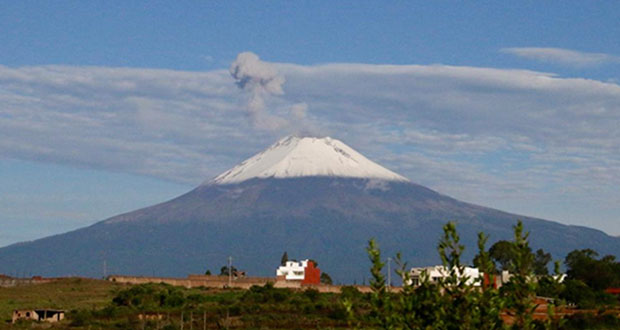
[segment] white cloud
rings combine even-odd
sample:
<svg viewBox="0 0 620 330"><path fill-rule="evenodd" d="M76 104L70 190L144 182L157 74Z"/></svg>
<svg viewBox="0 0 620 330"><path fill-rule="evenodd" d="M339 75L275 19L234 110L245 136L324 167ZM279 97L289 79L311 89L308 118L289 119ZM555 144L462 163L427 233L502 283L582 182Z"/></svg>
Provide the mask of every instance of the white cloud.
<svg viewBox="0 0 620 330"><path fill-rule="evenodd" d="M529 59L572 66L584 67L585 66L593 66L611 63L620 63L620 57L602 53L591 53L559 48L518 47L511 48L504 48L500 50L502 52Z"/></svg>
<svg viewBox="0 0 620 330"><path fill-rule="evenodd" d="M282 135L309 131L339 138L370 157L413 180L459 198L485 205L506 206L506 200L532 203L533 211L546 216L543 204L563 199L591 202L612 214L617 208L612 197L620 194L620 86L614 83L576 78L562 78L551 74L531 71L449 66L336 64L310 66L270 63L270 67L281 77L280 92L271 95L264 105L261 125L247 118L247 94L236 86L228 71L194 72L122 68L52 66L11 68L0 66L0 157L50 162L151 176L177 182L197 184L216 175L270 144Z"/></svg>

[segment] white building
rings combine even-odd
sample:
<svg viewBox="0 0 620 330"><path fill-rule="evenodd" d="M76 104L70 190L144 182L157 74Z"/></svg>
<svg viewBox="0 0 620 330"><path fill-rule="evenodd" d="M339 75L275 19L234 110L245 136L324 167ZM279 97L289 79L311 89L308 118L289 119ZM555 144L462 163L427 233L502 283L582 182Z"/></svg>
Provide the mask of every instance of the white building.
<svg viewBox="0 0 620 330"><path fill-rule="evenodd" d="M450 271L446 267L440 265L440 266L421 267L417 268L415 267L410 270L410 283L415 286L420 285L422 280L422 274L426 272L430 282L436 283L442 278L446 278L450 276ZM477 269L479 268L464 267L462 275L458 274L459 278L467 278L466 284L476 286L481 286L480 277L484 274Z"/></svg>
<svg viewBox="0 0 620 330"><path fill-rule="evenodd" d="M285 276L285 280L304 280L305 276L305 271L308 266L309 259L298 261L286 261L285 265L278 267L276 271L276 276Z"/></svg>

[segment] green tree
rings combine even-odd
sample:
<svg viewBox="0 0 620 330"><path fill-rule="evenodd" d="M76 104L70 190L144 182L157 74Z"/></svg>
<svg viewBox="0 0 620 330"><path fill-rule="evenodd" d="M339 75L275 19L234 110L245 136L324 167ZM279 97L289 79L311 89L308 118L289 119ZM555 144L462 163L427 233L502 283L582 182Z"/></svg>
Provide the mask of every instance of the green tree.
<svg viewBox="0 0 620 330"><path fill-rule="evenodd" d="M285 266L287 261L289 260L288 257L287 252L285 251L282 256L281 259L281 266Z"/></svg>
<svg viewBox="0 0 620 330"><path fill-rule="evenodd" d="M371 273L370 286L372 291L370 296L371 308L372 306L370 317L372 322L384 329L394 329L396 324L394 317L386 287L385 276L384 278L383 272L384 262L382 262L380 249L373 238L368 243L367 251L371 264Z"/></svg>
<svg viewBox="0 0 620 330"><path fill-rule="evenodd" d="M465 267L460 260L464 250L464 246L460 244L460 238L452 221L443 226L444 233L438 245L438 251L441 258L443 267L449 274L447 277L439 279L439 284L443 292L442 299L442 306L445 322L448 328L456 327L466 329L472 329L476 328L479 309L476 308L476 296L473 286L469 283L470 279L465 275Z"/></svg>
<svg viewBox="0 0 620 330"><path fill-rule="evenodd" d="M532 269L534 257L528 243L529 232L523 233L523 222L519 221L514 227L514 235L513 248L514 258L512 262L513 270L509 284L504 286L507 300L507 306L510 312L515 318L514 329L528 329L532 328L532 315L535 307L534 302L536 288L533 279L533 269Z"/></svg>
<svg viewBox="0 0 620 330"><path fill-rule="evenodd" d="M492 245L489 251L490 256L493 261L499 265L498 269L513 271L513 261L515 257L514 245L512 242L501 240Z"/></svg>
<svg viewBox="0 0 620 330"><path fill-rule="evenodd" d="M500 315L505 305L504 301L500 295L495 285L496 281L496 270L495 265L491 259L490 254L485 247L488 240L488 236L481 232L478 235L478 253L475 261L475 265L481 272L480 276L481 288L480 294L478 300L478 306L479 320L478 329L484 330L491 329L500 329L504 326Z"/></svg>
<svg viewBox="0 0 620 330"><path fill-rule="evenodd" d="M481 232L478 237L478 254L475 261L483 274L479 279L468 279L465 275L465 268L461 261L464 249L454 223L447 223L443 229L443 234L438 245L438 250L446 276L431 282L428 273L422 271L420 284L416 286L406 284L412 283L406 263L402 261L400 253L396 255L397 272L403 280L404 285L402 291L398 293L387 292L383 272L384 265L379 248L374 240L370 240L367 250L371 264L371 272L370 319L375 326L386 329L502 329L504 326L500 315L506 310L515 318L514 329L532 329L539 326L550 329L557 329L561 323L552 318L547 322L533 323L532 316L534 311L535 283L533 276L534 257L528 244L528 233L523 233L523 224L519 221L515 227L514 242L509 242L512 256L508 262L514 270L512 279L500 291L494 286L495 268L491 254L485 247L488 237ZM347 299L343 304L352 321L354 311L362 309L354 306L352 300ZM479 280L482 284L481 288L475 288L472 280ZM553 317L554 309L550 308L549 315Z"/></svg>
<svg viewBox="0 0 620 330"><path fill-rule="evenodd" d="M225 265L226 266L222 266L220 270L220 276L228 276L229 274L229 267ZM233 276L237 271L237 269L233 266L231 268Z"/></svg>
<svg viewBox="0 0 620 330"><path fill-rule="evenodd" d="M564 260L567 267L567 274L568 278L573 279L580 280L594 290L601 291L609 287L618 286L620 281L620 266L615 260L615 256L606 256L597 260L598 253L590 249L576 250L569 253Z"/></svg>
<svg viewBox="0 0 620 330"><path fill-rule="evenodd" d="M607 256L597 259L598 255L596 251L589 249L571 251L565 258L565 264L567 268L567 279L564 284L564 291L561 297L569 301L575 303L584 308L592 308L598 306L617 304L617 300L612 296L603 291L608 288L620 286L620 263L616 262L614 256Z"/></svg>
<svg viewBox="0 0 620 330"><path fill-rule="evenodd" d="M548 263L552 260L552 256L550 253L546 253L543 249L538 249L534 255L534 259L533 270L536 275L547 275L549 274L548 269Z"/></svg>
<svg viewBox="0 0 620 330"><path fill-rule="evenodd" d="M330 276L330 275L325 272L322 272L320 276L320 283L324 284L328 284L329 285L333 284L333 282Z"/></svg>

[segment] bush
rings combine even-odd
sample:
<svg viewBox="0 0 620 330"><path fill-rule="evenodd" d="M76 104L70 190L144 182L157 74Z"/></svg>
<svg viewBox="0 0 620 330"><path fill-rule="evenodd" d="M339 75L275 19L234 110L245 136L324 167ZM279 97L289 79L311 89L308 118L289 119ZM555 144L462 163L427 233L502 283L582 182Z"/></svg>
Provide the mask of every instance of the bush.
<svg viewBox="0 0 620 330"><path fill-rule="evenodd" d="M89 324L93 321L93 316L90 310L80 309L78 310L74 310L70 311L68 317L70 321L70 325L73 326L85 326Z"/></svg>
<svg viewBox="0 0 620 330"><path fill-rule="evenodd" d="M592 308L596 305L595 292L583 282L579 280L567 279L564 283L565 288L562 294L562 298L568 302L573 303L577 305L582 308Z"/></svg>
<svg viewBox="0 0 620 330"><path fill-rule="evenodd" d="M303 295L307 298L312 302L317 302L320 296L320 294L318 290L311 288L307 288L309 289L304 290Z"/></svg>
<svg viewBox="0 0 620 330"><path fill-rule="evenodd" d="M575 314L566 318L566 322L563 326L563 329L571 330L574 329L616 329L620 328L620 319L614 315L610 314L601 315L585 314L579 313L581 314Z"/></svg>
<svg viewBox="0 0 620 330"><path fill-rule="evenodd" d="M113 299L114 306L124 306L135 309L142 310L148 310L171 309L183 307L187 301L184 295L184 289L161 283L159 284L148 283L150 284L144 284L132 286L131 288L120 291Z"/></svg>
<svg viewBox="0 0 620 330"><path fill-rule="evenodd" d="M291 297L292 293L291 289L278 288L274 288L272 283L267 283L266 285L262 286L253 285L248 291L246 291L243 296L241 300L256 303L283 303Z"/></svg>
<svg viewBox="0 0 620 330"><path fill-rule="evenodd" d="M363 299L364 295L364 294L359 291L356 287L352 286L344 286L339 290L341 291L340 298L342 300L347 299L351 301L358 301Z"/></svg>

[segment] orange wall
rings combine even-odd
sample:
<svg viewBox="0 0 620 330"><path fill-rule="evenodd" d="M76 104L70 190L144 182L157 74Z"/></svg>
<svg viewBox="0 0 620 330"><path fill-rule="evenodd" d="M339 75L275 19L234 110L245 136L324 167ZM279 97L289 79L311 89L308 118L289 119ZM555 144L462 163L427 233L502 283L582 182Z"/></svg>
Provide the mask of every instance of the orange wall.
<svg viewBox="0 0 620 330"><path fill-rule="evenodd" d="M312 261L308 261L308 265L307 266L304 270L304 278L301 283L304 284L320 284L320 269L316 267Z"/></svg>

